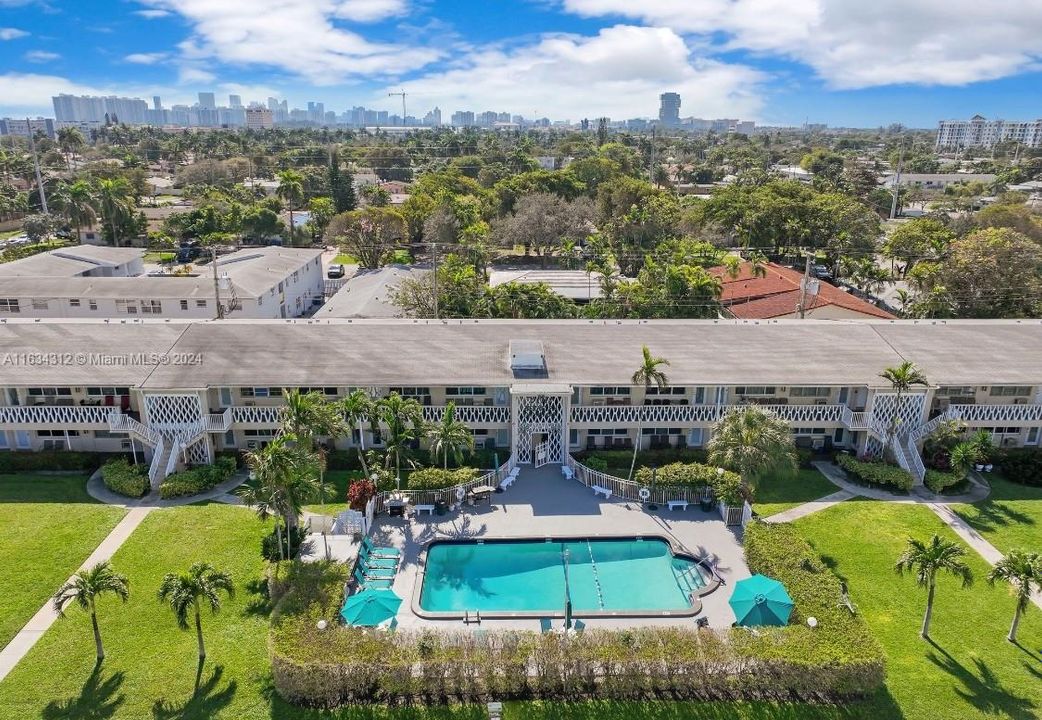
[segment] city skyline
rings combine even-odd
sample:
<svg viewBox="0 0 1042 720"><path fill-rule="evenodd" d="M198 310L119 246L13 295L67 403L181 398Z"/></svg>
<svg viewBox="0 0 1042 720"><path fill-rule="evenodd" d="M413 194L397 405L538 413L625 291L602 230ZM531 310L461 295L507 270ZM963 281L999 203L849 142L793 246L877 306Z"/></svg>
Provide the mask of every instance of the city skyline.
<svg viewBox="0 0 1042 720"><path fill-rule="evenodd" d="M962 0L895 10L890 1L856 9L838 0L799 0L780 6L756 0L714 0L698 6L667 1L637 6L616 0L553 0L504 4L476 11L436 0L306 0L288 5L271 0L204 3L193 0L151 0L84 7L58 7L22 0L0 4L0 116L49 115L50 97L61 93L164 98L169 106L194 102L199 89L248 99L283 98L297 108L317 99L338 112L358 105L395 114L401 99L387 94L405 89L412 108L501 112L558 119L655 117L662 92L678 92L684 99L683 116L748 118L762 125L800 125L807 121L839 126L872 127L898 122L913 127L936 127L938 118L1001 117L1032 119L1042 114L1035 90L1042 80L1042 7L987 6Z"/></svg>

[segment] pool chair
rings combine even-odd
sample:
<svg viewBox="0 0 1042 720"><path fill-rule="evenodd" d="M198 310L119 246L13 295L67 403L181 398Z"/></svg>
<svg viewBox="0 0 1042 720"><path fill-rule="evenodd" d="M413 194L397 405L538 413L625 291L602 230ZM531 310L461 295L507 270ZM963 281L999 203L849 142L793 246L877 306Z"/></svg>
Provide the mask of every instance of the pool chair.
<svg viewBox="0 0 1042 720"><path fill-rule="evenodd" d="M375 579L382 579L393 580L395 573L394 569L383 568L370 566L363 558L359 558L357 567L366 578Z"/></svg>
<svg viewBox="0 0 1042 720"><path fill-rule="evenodd" d="M546 634L552 632L553 628L551 618L544 617L539 619L540 625L541 633Z"/></svg>
<svg viewBox="0 0 1042 720"><path fill-rule="evenodd" d="M367 567L374 569L390 570L393 571L397 569L399 560L396 558L382 557L371 555L363 547L358 556L359 560L365 563Z"/></svg>
<svg viewBox="0 0 1042 720"><path fill-rule="evenodd" d="M369 578L364 576L360 569L356 568L353 576L359 589L366 587L373 587L379 589L390 589L392 585L391 579Z"/></svg>
<svg viewBox="0 0 1042 720"><path fill-rule="evenodd" d="M370 556L377 558L396 558L400 557L401 553L399 549L391 547L379 547L375 546L370 538L367 537L362 540L362 549Z"/></svg>

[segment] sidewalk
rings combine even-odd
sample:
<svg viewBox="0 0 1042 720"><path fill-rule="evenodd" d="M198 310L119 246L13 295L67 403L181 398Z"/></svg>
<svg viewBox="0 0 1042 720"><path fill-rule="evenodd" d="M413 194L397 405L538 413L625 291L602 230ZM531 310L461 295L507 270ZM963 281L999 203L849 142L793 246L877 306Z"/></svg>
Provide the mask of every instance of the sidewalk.
<svg viewBox="0 0 1042 720"><path fill-rule="evenodd" d="M4 679L50 627L58 617L49 599L0 653L0 680ZM85 569L105 560L109 560L151 511L153 507L136 507L131 509L79 568Z"/></svg>
<svg viewBox="0 0 1042 720"><path fill-rule="evenodd" d="M764 518L764 522L775 523L790 522L833 506L855 496L854 494L846 490L842 490L816 500L807 502L785 511Z"/></svg>

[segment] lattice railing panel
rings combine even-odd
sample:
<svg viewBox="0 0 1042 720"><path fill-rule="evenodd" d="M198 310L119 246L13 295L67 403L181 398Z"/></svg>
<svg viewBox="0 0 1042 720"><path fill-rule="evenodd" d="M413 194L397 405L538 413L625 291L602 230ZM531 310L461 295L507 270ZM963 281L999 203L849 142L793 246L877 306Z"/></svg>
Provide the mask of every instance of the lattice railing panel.
<svg viewBox="0 0 1042 720"><path fill-rule="evenodd" d="M110 414L121 414L119 410L106 406L62 406L40 405L38 406L20 406L0 407L0 424L23 425L91 425L104 426L108 424Z"/></svg>
<svg viewBox="0 0 1042 720"><path fill-rule="evenodd" d="M458 421L468 424L486 425L499 424L508 424L511 420L511 410L509 406L476 406L456 405L455 410L455 417ZM443 418L447 406L424 406L423 411L425 420L429 422L437 422Z"/></svg>
<svg viewBox="0 0 1042 720"><path fill-rule="evenodd" d="M253 424L274 426L280 424L285 408L280 406L236 406L231 408L232 414L232 422L235 424Z"/></svg>
<svg viewBox="0 0 1042 720"><path fill-rule="evenodd" d="M571 422L577 424L606 424L639 423L644 425L676 423L683 424L713 423L730 411L747 407L743 405L663 405L659 406L571 406ZM843 411L847 408L842 405L757 405L791 423L843 423Z"/></svg>
<svg viewBox="0 0 1042 720"><path fill-rule="evenodd" d="M1030 423L1042 421L1042 405L1034 404L1012 405L983 405L952 405L949 409L958 413L961 419L966 422L986 422L1009 423L1025 422Z"/></svg>
<svg viewBox="0 0 1042 720"><path fill-rule="evenodd" d="M548 463L560 463L564 461L564 442L563 437L565 433L564 397L557 395L520 395L515 398L517 416L516 423L517 438L516 443L518 463L530 463L533 459L532 433L546 433Z"/></svg>
<svg viewBox="0 0 1042 720"><path fill-rule="evenodd" d="M148 424L155 428L176 430L199 422L202 418L203 413L201 400L199 396L194 394L146 394L144 398L147 410Z"/></svg>
<svg viewBox="0 0 1042 720"><path fill-rule="evenodd" d="M891 430L895 416L899 419L895 430L899 434L905 434L913 431L921 425L924 414L926 395L921 393L909 393L901 395L899 407L896 393L879 393L874 396L871 423L874 430L884 436Z"/></svg>

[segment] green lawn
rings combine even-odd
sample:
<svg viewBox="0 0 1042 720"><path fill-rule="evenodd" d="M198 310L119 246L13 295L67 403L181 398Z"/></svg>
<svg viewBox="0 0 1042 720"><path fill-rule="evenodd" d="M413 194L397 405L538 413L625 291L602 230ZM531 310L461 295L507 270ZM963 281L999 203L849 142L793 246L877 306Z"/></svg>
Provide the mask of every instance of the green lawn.
<svg viewBox="0 0 1042 720"><path fill-rule="evenodd" d="M1018 548L1042 553L1042 488L1017 484L1006 480L995 472L987 476L992 488L991 494L983 501L972 504L951 504L952 509L999 550L1006 551Z"/></svg>
<svg viewBox="0 0 1042 720"><path fill-rule="evenodd" d="M340 253L332 259L332 264L355 265L359 264L359 260L350 254Z"/></svg>
<svg viewBox="0 0 1042 720"><path fill-rule="evenodd" d="M153 263L166 263L173 262L176 257L176 253L170 252L151 251L144 253L143 258L144 262Z"/></svg>
<svg viewBox="0 0 1042 720"><path fill-rule="evenodd" d="M325 474L325 481L333 487L333 493L324 505L318 503L306 505L305 510L316 513L321 513L332 515L348 508L347 497L347 490L351 481L364 476L361 471L332 470Z"/></svg>
<svg viewBox="0 0 1042 720"><path fill-rule="evenodd" d="M98 504L85 493L86 478L79 474L48 475L26 473L0 476L0 555L4 560L0 568L0 647L4 646L82 563L124 515L124 509Z"/></svg>
<svg viewBox="0 0 1042 720"><path fill-rule="evenodd" d="M753 510L761 517L767 517L784 511L801 504L834 493L839 489L820 472L813 469L801 469L795 473L787 473L763 478L756 483Z"/></svg>
<svg viewBox="0 0 1042 720"><path fill-rule="evenodd" d="M1042 716L1042 612L1031 606L1021 625L1019 647L1005 641L1014 606L1008 587L989 587L984 580L988 565L970 550L967 559L978 581L969 589L961 589L957 581L943 576L939 581L930 642L920 639L918 633L925 604L925 592L917 587L911 577L897 577L892 567L910 535L925 540L935 532L952 539L956 538L927 507L916 505L851 500L800 520L796 523L830 566L849 583L852 598L887 653L887 689L900 708L899 714L878 717L901 717L911 720L956 720L998 717L1025 720Z"/></svg>

